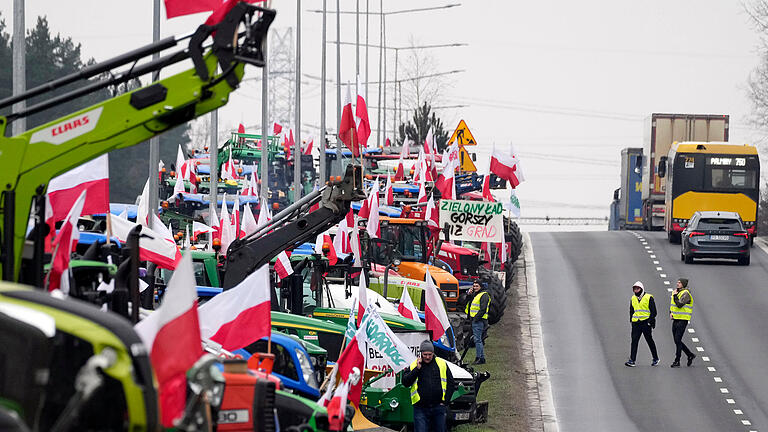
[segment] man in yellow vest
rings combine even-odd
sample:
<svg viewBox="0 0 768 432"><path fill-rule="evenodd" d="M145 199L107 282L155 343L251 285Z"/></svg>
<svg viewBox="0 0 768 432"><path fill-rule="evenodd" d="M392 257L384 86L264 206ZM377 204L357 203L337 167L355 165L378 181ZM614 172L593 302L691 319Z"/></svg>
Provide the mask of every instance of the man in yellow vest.
<svg viewBox="0 0 768 432"><path fill-rule="evenodd" d="M425 340L420 344L420 355L410 366L409 370L404 372L402 380L403 386L411 388L411 400L414 412L414 432L445 432L447 428L447 411L455 386L452 375L445 360L435 356L432 342Z"/></svg>
<svg viewBox="0 0 768 432"><path fill-rule="evenodd" d="M483 338L489 326L488 321L488 314L490 303L490 294L485 290L485 286L476 281L468 292L468 300L464 310L470 320L476 349L476 357L473 364L485 364L484 347Z"/></svg>
<svg viewBox="0 0 768 432"><path fill-rule="evenodd" d="M684 278L679 278L670 300L670 317L673 321L672 326L673 339L676 346L675 360L670 367L680 367L680 363L681 351L686 353L687 358L687 366L691 366L695 356L682 341L687 326L692 317L693 307L693 298L688 285L688 279Z"/></svg>
<svg viewBox="0 0 768 432"><path fill-rule="evenodd" d="M636 357L640 336L644 336L652 355L652 361L651 366L657 366L659 362L656 346L652 336L652 329L655 328L655 320L657 313L655 302L653 296L645 291L641 281L637 281L633 286L633 295L630 301L630 317L632 329L631 334L631 351L629 360L624 364L629 367L636 367Z"/></svg>

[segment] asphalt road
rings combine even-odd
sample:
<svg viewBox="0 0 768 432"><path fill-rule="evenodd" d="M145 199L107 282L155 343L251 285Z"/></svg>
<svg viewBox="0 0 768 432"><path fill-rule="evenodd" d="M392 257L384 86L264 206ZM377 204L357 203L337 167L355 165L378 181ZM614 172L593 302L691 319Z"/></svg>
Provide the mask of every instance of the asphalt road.
<svg viewBox="0 0 768 432"><path fill-rule="evenodd" d="M688 266L680 260L680 246L669 244L663 232L574 232L570 233L532 233L543 337L560 431L609 430L632 431L739 431L768 430L768 255L757 246L752 249L752 264L745 267L726 261L698 261ZM632 284L640 279L655 298L659 314L654 335L661 360L660 366L650 367L651 356L645 341L641 338L636 368L623 366L629 355L630 341L629 304ZM675 357L668 310L670 295L678 277L688 277L694 298L694 317L684 340L698 356L691 368L684 367L673 369L669 367Z"/></svg>

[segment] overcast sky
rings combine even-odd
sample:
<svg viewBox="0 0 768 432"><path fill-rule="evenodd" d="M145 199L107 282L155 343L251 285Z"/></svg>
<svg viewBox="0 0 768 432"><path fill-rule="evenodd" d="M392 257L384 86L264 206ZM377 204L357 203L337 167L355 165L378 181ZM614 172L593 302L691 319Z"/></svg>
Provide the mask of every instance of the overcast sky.
<svg viewBox="0 0 768 432"><path fill-rule="evenodd" d="M527 181L517 188L524 216L607 215L612 193L619 183L619 151L625 147L641 147L645 117L654 112L730 114L732 142L753 143L762 135L749 125L750 105L746 90L746 79L758 63L758 37L739 0L613 1L584 0L536 2L472 1L446 10L386 16L386 45L397 47L419 44L468 43L468 47L431 50L437 72L461 69L466 71L451 77L442 90L442 105L466 104L465 108L440 110L439 114L450 130L464 118L478 142L478 166L486 170L492 145L505 150L512 144L524 162ZM27 29L32 27L38 15L47 15L52 29L83 44L83 55L102 60L152 41L152 1L71 1L65 2L28 2L26 14ZM260 124L260 82L246 82L220 112L220 128ZM320 76L321 15L305 11L322 7L321 0L302 1L302 73ZM320 82L308 77L302 86L302 130L317 137L320 113ZM166 21L163 9L162 36L189 32L206 19L206 13ZM273 29L296 25L296 1L272 1L278 13ZM384 11L453 4L462 0L424 1L387 0ZM342 47L342 81L355 80L355 56L354 47ZM355 40L355 15L342 15L341 25L342 41ZM335 86L329 85L327 122L331 128L336 121ZM12 32L12 0L0 0L0 9ZM378 79L378 51L370 50L370 80ZM370 43L378 44L379 27L377 17L371 19ZM335 80L335 49L329 50L328 75ZM335 16L328 16L329 40L335 40ZM354 10L356 1L342 0L341 10ZM370 88L369 106L377 106L375 86ZM394 60L388 53L388 77L393 80ZM246 77L259 78L259 70L250 66ZM379 11L379 1L369 1L372 10ZM364 18L360 27L364 39ZM360 0L362 10L367 0Z"/></svg>

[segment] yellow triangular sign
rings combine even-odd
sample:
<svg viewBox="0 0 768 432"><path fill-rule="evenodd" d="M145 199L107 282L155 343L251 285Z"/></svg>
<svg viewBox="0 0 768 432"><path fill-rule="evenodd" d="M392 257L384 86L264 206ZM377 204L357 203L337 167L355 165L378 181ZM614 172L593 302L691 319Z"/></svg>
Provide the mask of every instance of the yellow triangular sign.
<svg viewBox="0 0 768 432"><path fill-rule="evenodd" d="M477 144L467 125L462 118L459 123L453 134L448 142L449 145L454 142L457 142L459 146L472 145L477 145Z"/></svg>
<svg viewBox="0 0 768 432"><path fill-rule="evenodd" d="M459 146L459 150L460 170L464 172L476 172L477 170L475 165L472 160L471 156L463 146Z"/></svg>

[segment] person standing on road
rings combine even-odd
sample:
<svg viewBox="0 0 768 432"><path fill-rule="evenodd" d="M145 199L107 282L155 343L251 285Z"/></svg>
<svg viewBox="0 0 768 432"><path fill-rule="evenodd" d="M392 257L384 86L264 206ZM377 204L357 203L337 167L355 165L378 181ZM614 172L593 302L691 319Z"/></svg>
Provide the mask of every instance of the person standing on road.
<svg viewBox="0 0 768 432"><path fill-rule="evenodd" d="M490 303L490 295L480 283L475 281L468 292L469 298L465 307L465 312L470 321L476 348L476 357L473 363L474 365L486 363L484 351L483 337L489 326L488 321L488 314Z"/></svg>
<svg viewBox="0 0 768 432"><path fill-rule="evenodd" d="M672 319L672 331L676 349L674 362L670 366L674 368L680 366L681 351L685 353L687 357L687 366L691 366L696 355L689 350L682 340L687 326L692 317L693 307L693 299L688 286L688 279L684 278L679 278L670 300L670 319Z"/></svg>
<svg viewBox="0 0 768 432"><path fill-rule="evenodd" d="M657 315L657 311L654 299L652 295L644 291L644 287L641 281L637 281L633 286L633 295L630 301L631 339L631 346L630 359L624 364L629 367L635 367L638 345L641 335L644 336L652 355L652 361L651 366L657 366L659 362L656 346L652 336L652 329L655 328L655 319Z"/></svg>
<svg viewBox="0 0 768 432"><path fill-rule="evenodd" d="M442 359L434 355L434 347L431 341L424 340L420 346L420 357L410 365L409 370L405 371L402 380L403 385L411 388L411 400L414 411L414 432L445 432L447 428L447 409L455 388L454 380L446 362Z"/></svg>

